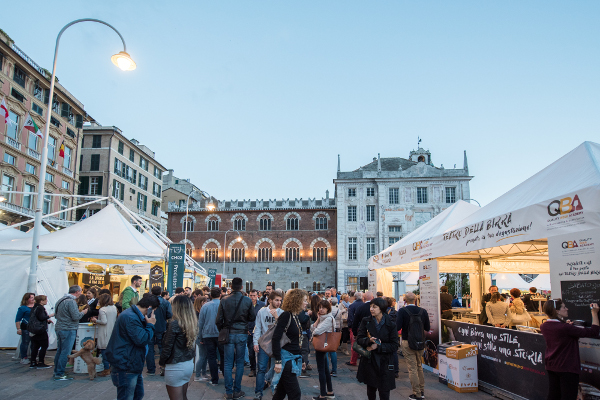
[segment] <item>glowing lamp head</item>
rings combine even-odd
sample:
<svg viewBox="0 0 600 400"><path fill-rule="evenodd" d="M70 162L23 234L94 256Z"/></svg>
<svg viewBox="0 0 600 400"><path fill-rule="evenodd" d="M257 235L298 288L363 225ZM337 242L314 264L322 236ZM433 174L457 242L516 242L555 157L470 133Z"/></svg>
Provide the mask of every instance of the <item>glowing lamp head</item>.
<svg viewBox="0 0 600 400"><path fill-rule="evenodd" d="M240 238L239 236L237 239L238 242L241 242L242 240L241 236Z"/></svg>
<svg viewBox="0 0 600 400"><path fill-rule="evenodd" d="M136 63L132 59L128 53L121 51L111 57L111 61L119 68L124 71L128 71L136 69Z"/></svg>
<svg viewBox="0 0 600 400"><path fill-rule="evenodd" d="M6 197L1 195L0 196L0 202L2 202L6 201Z"/></svg>
<svg viewBox="0 0 600 400"><path fill-rule="evenodd" d="M211 211L215 209L215 205L211 202L209 202L206 206L207 209Z"/></svg>

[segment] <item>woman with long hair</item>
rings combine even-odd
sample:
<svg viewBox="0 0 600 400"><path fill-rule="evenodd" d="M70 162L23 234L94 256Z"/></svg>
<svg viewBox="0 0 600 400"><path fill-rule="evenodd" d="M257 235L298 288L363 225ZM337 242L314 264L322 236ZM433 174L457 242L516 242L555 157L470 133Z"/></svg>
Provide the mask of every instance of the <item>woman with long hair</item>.
<svg viewBox="0 0 600 400"><path fill-rule="evenodd" d="M581 366L579 352L579 338L590 337L598 337L600 330L598 313L600 309L596 303L590 305L592 317L592 326L588 328L573 325L567 320L568 314L568 309L561 299L547 300L543 307L543 312L549 317L541 326L541 331L546 342L545 361L545 366L549 381L549 389L548 400L573 400L577 399Z"/></svg>
<svg viewBox="0 0 600 400"><path fill-rule="evenodd" d="M172 306L173 317L168 325L166 333L164 334L162 351L160 356L159 365L164 368L165 381L168 394L171 400L187 400L187 388L194 368L193 361L195 353L195 347L198 330L198 319L192 302L190 298L186 296L177 296L173 299Z"/></svg>
<svg viewBox="0 0 600 400"><path fill-rule="evenodd" d="M523 301L520 299L521 291L517 288L512 288L510 292L512 302L509 308L511 313L511 321L510 325L514 330L516 325L521 325L530 321L531 321L531 317L527 311Z"/></svg>
<svg viewBox="0 0 600 400"><path fill-rule="evenodd" d="M298 315L307 306L307 293L300 289L293 289L286 294L281 308L284 312L279 317L272 338L272 350L275 361L275 372L272 385L277 387L272 400L283 400L286 396L290 400L301 400L301 392L298 381L298 377L301 373L302 369L302 358L301 354L302 342L302 330ZM290 341L281 348L280 341L284 334Z"/></svg>
<svg viewBox="0 0 600 400"><path fill-rule="evenodd" d="M327 353L315 349L316 360L319 377L320 395L312 398L315 400L321 400L335 398L332 386L332 382L327 359ZM334 332L336 327L335 320L332 314L332 310L331 303L327 300L322 300L319 304L318 315L317 319L311 328L313 337L330 332Z"/></svg>
<svg viewBox="0 0 600 400"><path fill-rule="evenodd" d="M393 357L397 352L399 345L397 329L387 312L389 306L387 301L381 298L374 298L370 304L371 317L365 317L361 322L356 339L357 343L371 352L371 357L361 357L357 375L358 381L367 385L367 399L376 400L378 390L380 400L389 400L391 390L395 389L395 380L393 368L390 369L393 364Z"/></svg>
<svg viewBox="0 0 600 400"><path fill-rule="evenodd" d="M15 318L15 323L18 335L21 335L20 354L21 364L29 364L27 357L28 348L30 343L30 338L29 333L27 330L27 324L29 320L32 309L35 303L35 293L25 293L23 296Z"/></svg>
<svg viewBox="0 0 600 400"><path fill-rule="evenodd" d="M45 369L52 367L45 364L45 356L49 343L48 335L47 332L49 319L55 315L53 314L48 315L44 307L48 301L46 295L39 295L34 297L35 303L31 311L30 322L35 320L39 321L40 330L36 332L30 332L31 346L31 355L30 368ZM36 361L39 355L39 360L37 363Z"/></svg>
<svg viewBox="0 0 600 400"><path fill-rule="evenodd" d="M501 296L499 292L494 292L491 296L490 302L486 306L486 312L488 319L488 323L494 326L503 328L508 327L512 318L511 313L509 308L509 304L503 301Z"/></svg>
<svg viewBox="0 0 600 400"><path fill-rule="evenodd" d="M198 316L202 307L205 303L207 300L207 298L206 297L202 295L199 295L195 298L194 303L194 308L196 312L197 317Z"/></svg>
<svg viewBox="0 0 600 400"><path fill-rule="evenodd" d="M93 317L91 320L97 324L97 348L103 356L102 358L104 369L98 376L110 376L110 364L104 353L105 353L110 338L117 318L117 307L113 304L112 295L105 293L100 295L98 301L99 307L98 317Z"/></svg>

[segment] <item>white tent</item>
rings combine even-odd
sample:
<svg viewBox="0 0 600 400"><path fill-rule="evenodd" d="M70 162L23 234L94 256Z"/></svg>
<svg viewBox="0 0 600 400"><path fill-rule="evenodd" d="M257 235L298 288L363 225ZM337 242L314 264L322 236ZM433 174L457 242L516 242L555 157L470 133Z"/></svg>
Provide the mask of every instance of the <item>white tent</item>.
<svg viewBox="0 0 600 400"><path fill-rule="evenodd" d="M538 289L538 291L543 290L547 291L551 290L550 275L548 274L539 274L534 280L529 283L528 287L534 287Z"/></svg>
<svg viewBox="0 0 600 400"><path fill-rule="evenodd" d="M69 227L40 238L39 251L39 257L73 257L87 259L107 259L151 261L163 261L165 256L165 249L157 243L150 237L143 235L132 226L121 214L112 203L94 215ZM0 242L0 255L28 255L31 251L31 237Z"/></svg>
<svg viewBox="0 0 600 400"><path fill-rule="evenodd" d="M499 290L506 289L510 290L511 288L525 289L530 287L530 284L525 281L517 274L512 274L500 273L495 275L495 283Z"/></svg>

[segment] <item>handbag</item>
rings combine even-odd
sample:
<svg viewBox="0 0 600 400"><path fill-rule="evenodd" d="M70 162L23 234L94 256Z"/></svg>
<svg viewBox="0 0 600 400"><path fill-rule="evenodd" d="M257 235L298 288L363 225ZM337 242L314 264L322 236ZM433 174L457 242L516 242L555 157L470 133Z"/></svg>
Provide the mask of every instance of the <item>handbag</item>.
<svg viewBox="0 0 600 400"><path fill-rule="evenodd" d="M340 344L341 338L341 332L335 332L334 320L332 318L332 324L333 332L326 332L319 335L313 336L313 346L316 351L325 352L336 352Z"/></svg>
<svg viewBox="0 0 600 400"><path fill-rule="evenodd" d="M231 322L228 326L224 326L219 333L218 338L218 343L222 345L227 344L229 341L230 327L234 320L238 310L243 300L243 296L241 297L235 309L234 313L232 317ZM223 313L225 317L225 312L223 309Z"/></svg>
<svg viewBox="0 0 600 400"><path fill-rule="evenodd" d="M273 354L272 349L272 337L277 324L272 324L263 335L259 338L258 343L261 349L271 358ZM290 313L290 317L287 324L283 335L280 341L280 348L281 348L292 341L286 334L289 327L292 319L292 315Z"/></svg>
<svg viewBox="0 0 600 400"><path fill-rule="evenodd" d="M359 354L362 357L366 358L370 358L371 356L371 351L370 351L358 344L358 343L355 339L353 346L352 345L352 350Z"/></svg>

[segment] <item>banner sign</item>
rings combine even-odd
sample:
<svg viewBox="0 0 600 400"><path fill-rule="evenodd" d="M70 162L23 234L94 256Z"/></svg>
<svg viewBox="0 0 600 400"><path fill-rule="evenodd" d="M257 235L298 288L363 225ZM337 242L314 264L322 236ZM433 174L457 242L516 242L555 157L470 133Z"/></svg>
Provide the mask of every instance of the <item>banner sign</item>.
<svg viewBox="0 0 600 400"><path fill-rule="evenodd" d="M419 262L420 303L420 306L426 310L428 314L430 322L430 330L426 335L426 346L423 357L423 364L429 370L437 374L438 372L438 362L437 347L440 342L440 324L439 295L439 279L438 264L437 260Z"/></svg>
<svg viewBox="0 0 600 400"><path fill-rule="evenodd" d="M216 272L218 271L215 269L208 269L208 275L209 281L207 285L210 289L211 288L216 285L215 284Z"/></svg>
<svg viewBox="0 0 600 400"><path fill-rule="evenodd" d="M87 274L104 274L107 272L111 275L148 275L150 271L150 263L134 264L109 264L68 260L65 269L68 272L75 272Z"/></svg>
<svg viewBox="0 0 600 400"><path fill-rule="evenodd" d="M150 290L154 287L160 287L162 293L164 286L164 268L162 263L156 263L158 264L153 264L150 270L150 276L149 280Z"/></svg>
<svg viewBox="0 0 600 400"><path fill-rule="evenodd" d="M110 283L110 276L107 274L98 274L84 273L82 277L82 282L93 287L101 287Z"/></svg>
<svg viewBox="0 0 600 400"><path fill-rule="evenodd" d="M168 279L167 290L173 297L176 287L183 287L183 276L185 268L184 262L185 260L185 244L178 244L172 243L169 244L168 263Z"/></svg>
<svg viewBox="0 0 600 400"><path fill-rule="evenodd" d="M483 382L524 398L532 400L546 400L548 393L548 380L544 366L545 340L541 334L496 328L488 326L464 323L444 319L442 323L449 332L449 340L454 340L478 346L477 364L479 381Z"/></svg>

